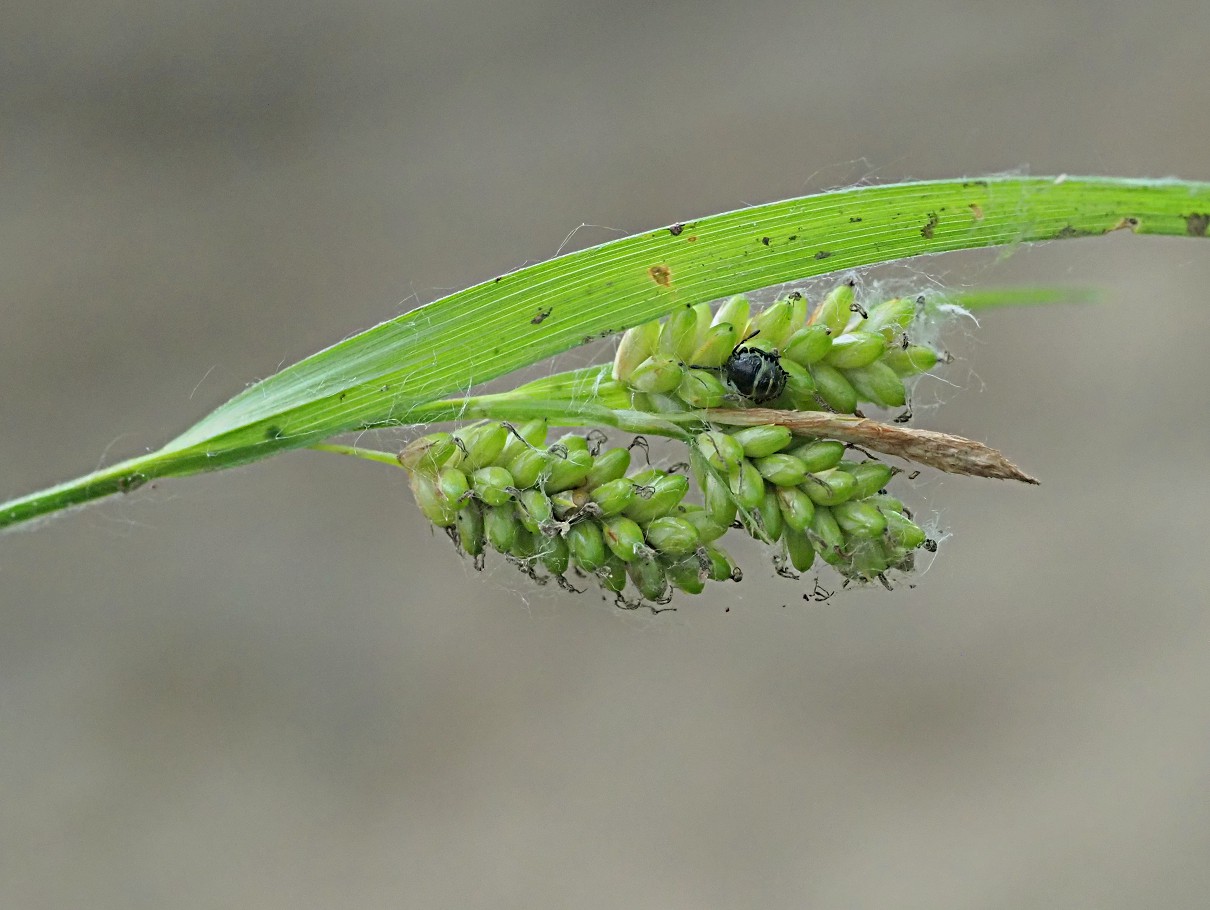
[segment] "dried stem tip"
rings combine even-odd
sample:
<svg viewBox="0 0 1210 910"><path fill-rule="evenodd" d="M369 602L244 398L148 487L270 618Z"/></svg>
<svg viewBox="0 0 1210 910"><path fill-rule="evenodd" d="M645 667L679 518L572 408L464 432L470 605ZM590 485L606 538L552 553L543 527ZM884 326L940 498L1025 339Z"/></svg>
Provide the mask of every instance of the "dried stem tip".
<svg viewBox="0 0 1210 910"><path fill-rule="evenodd" d="M861 445L879 452L923 464L948 473L1014 480L1037 485L1039 481L1021 470L998 451L980 442L940 432L889 425L866 418L822 412L785 411L761 408L711 409L704 412L709 420L728 425L760 425L775 424L787 427L796 434L824 437Z"/></svg>

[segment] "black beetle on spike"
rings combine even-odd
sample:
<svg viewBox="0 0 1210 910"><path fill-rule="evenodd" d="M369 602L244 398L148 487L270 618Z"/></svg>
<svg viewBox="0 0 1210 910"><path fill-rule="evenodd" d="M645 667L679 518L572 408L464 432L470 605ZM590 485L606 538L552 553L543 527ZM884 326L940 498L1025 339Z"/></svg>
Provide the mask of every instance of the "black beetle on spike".
<svg viewBox="0 0 1210 910"><path fill-rule="evenodd" d="M722 369L728 381L741 395L758 404L777 398L784 391L788 378L786 371L781 367L779 354L756 347L745 346L745 342L760 333L756 331L744 338L732 351Z"/></svg>

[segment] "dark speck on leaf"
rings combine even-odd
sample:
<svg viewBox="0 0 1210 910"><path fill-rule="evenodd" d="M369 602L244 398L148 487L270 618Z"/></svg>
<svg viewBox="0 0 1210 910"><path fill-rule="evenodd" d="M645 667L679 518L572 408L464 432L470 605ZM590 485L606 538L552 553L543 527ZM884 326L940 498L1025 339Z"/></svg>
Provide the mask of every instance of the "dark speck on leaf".
<svg viewBox="0 0 1210 910"><path fill-rule="evenodd" d="M761 243L765 245L765 246L769 246L771 241L769 237L761 237Z"/></svg>
<svg viewBox="0 0 1210 910"><path fill-rule="evenodd" d="M549 307L548 308L539 310L531 320L531 324L538 325L551 315L553 308Z"/></svg>
<svg viewBox="0 0 1210 910"><path fill-rule="evenodd" d="M788 242L793 242L797 240L797 235L791 235L787 238Z"/></svg>
<svg viewBox="0 0 1210 910"><path fill-rule="evenodd" d="M147 482L148 478L144 475L140 473L134 473L121 477L118 481L118 491L124 494L132 492L142 486Z"/></svg>
<svg viewBox="0 0 1210 910"><path fill-rule="evenodd" d="M932 239L939 221L938 215L934 212L929 214L925 224L921 229L922 236L926 239Z"/></svg>
<svg viewBox="0 0 1210 910"><path fill-rule="evenodd" d="M821 250L816 253L814 257L816 260L820 260L825 259L832 255L830 251Z"/></svg>
<svg viewBox="0 0 1210 910"><path fill-rule="evenodd" d="M281 428L275 425L271 425L265 429L265 438L272 440L280 439L282 432Z"/></svg>
<svg viewBox="0 0 1210 910"><path fill-rule="evenodd" d="M857 223L862 222L862 218L858 216L853 216L848 219L850 223Z"/></svg>
<svg viewBox="0 0 1210 910"><path fill-rule="evenodd" d="M1056 237L1063 239L1071 238L1093 236L1099 232L1077 228L1073 225L1069 223L1057 232Z"/></svg>
<svg viewBox="0 0 1210 910"><path fill-rule="evenodd" d="M684 225L680 223L677 223L668 228L669 233L673 236L678 236L682 233L684 229Z"/></svg>
<svg viewBox="0 0 1210 910"><path fill-rule="evenodd" d="M1205 237L1210 226L1210 213L1192 213L1186 217L1187 233L1191 236Z"/></svg>

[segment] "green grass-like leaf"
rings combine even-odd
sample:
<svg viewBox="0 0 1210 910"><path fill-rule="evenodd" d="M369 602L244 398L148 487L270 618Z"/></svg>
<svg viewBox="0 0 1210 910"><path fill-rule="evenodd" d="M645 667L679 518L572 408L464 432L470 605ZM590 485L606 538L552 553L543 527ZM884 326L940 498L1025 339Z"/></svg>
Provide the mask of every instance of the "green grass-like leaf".
<svg viewBox="0 0 1210 910"><path fill-rule="evenodd" d="M0 506L0 528L133 488L154 477L182 476L249 463L284 450L308 446L341 432L449 418L457 413L440 399L590 341L666 314L676 307L835 271L943 251L1098 235L1124 228L1143 233L1205 237L1210 210L1210 183L1096 178L1001 177L858 187L758 206L649 231L529 266L448 296L340 342L248 388L157 451ZM551 397L567 400L568 388L555 386ZM613 400L602 399L597 406L607 412Z"/></svg>
<svg viewBox="0 0 1210 910"><path fill-rule="evenodd" d="M944 294L946 299L971 311L980 311L995 308L1081 303L1085 304L1099 302L1100 295L1097 289L1081 287L1023 287L1016 288L968 289Z"/></svg>

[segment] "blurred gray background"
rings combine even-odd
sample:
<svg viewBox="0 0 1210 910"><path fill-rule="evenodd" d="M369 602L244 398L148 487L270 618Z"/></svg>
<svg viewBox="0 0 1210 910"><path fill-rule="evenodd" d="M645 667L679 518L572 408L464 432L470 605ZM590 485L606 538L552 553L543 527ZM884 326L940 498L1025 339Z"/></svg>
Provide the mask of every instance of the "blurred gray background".
<svg viewBox="0 0 1210 910"><path fill-rule="evenodd" d="M905 496L953 534L915 589L847 591L821 606L802 602L803 585L771 577L755 547L738 550L750 575L654 620L619 613L595 596L536 589L500 563L478 576L425 526L396 474L352 460L297 452L236 472L171 482L0 539L0 905L8 907L1067 907L1204 905L1210 877L1210 612L1206 554L1210 244L1119 235L1015 251L955 255L912 264L949 285L1092 284L1106 291L1101 305L995 312L951 340L959 360L922 425L989 440L1044 480L1041 489L931 475ZM732 3L42 2L7 3L0 52L0 493L5 499L157 446L255 379L363 327L556 250L574 227L579 246L690 217L850 183L1023 171L1210 178L1206 45L1210 8L1203 0L1132 3Z"/></svg>

